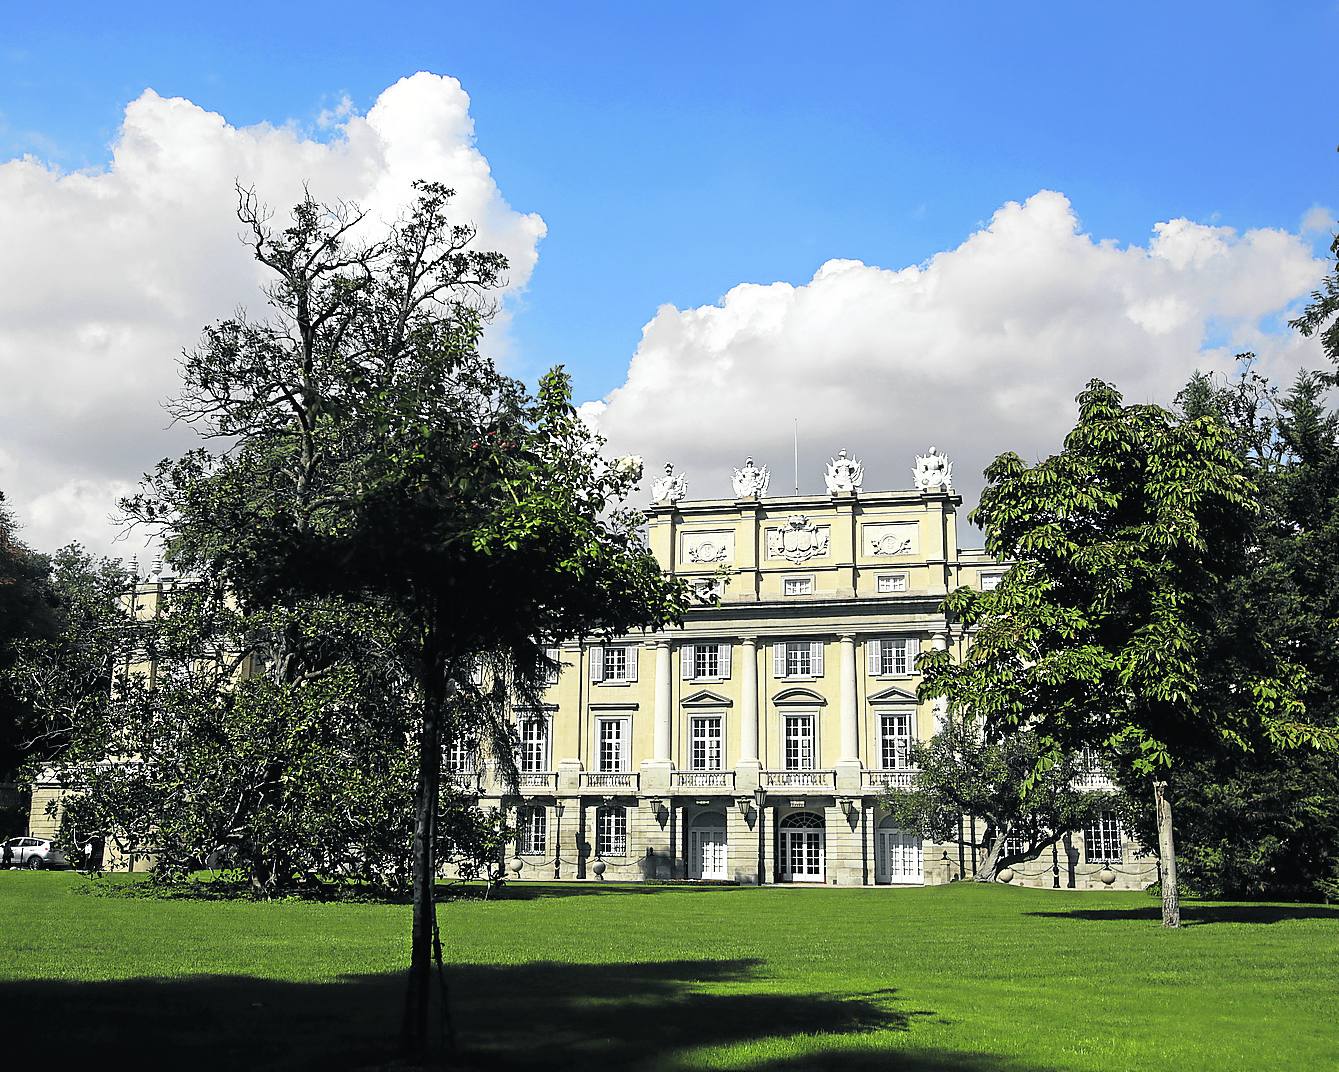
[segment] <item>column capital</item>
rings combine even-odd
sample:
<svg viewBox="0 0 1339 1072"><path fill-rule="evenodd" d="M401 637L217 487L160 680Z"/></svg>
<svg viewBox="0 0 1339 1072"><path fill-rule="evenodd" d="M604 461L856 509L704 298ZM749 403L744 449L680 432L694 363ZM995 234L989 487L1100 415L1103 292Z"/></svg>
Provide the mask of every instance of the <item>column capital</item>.
<svg viewBox="0 0 1339 1072"><path fill-rule="evenodd" d="M755 635L751 635L747 636L738 637L742 645L756 647L759 638Z"/></svg>

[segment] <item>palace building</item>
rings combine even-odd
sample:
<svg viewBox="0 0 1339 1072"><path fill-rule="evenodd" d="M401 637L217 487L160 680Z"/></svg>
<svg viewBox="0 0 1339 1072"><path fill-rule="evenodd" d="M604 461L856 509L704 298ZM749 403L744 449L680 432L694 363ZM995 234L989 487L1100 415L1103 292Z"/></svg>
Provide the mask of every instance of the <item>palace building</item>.
<svg viewBox="0 0 1339 1072"><path fill-rule="evenodd" d="M449 751L447 777L486 808L505 809L519 833L508 867L519 880L632 881L684 880L853 886L938 884L972 875L983 825L964 815L961 840L934 844L894 825L883 802L889 789L913 783L912 743L935 733L939 703L918 700L915 660L926 645L960 658L971 638L943 616L946 593L963 584L989 590L1007 568L979 550L959 549L958 510L948 459L933 448L915 460L913 488L866 493L862 465L843 451L828 465L824 495L769 496L767 469L748 461L734 472L732 499L689 501L684 479L666 465L646 510L648 543L664 570L685 579L699 598L681 628L571 644L550 651L562 668L546 691L542 710L517 710L519 784L513 790L462 743ZM1107 811L1089 827L1009 869L1012 882L1038 886L1138 888L1156 880L1156 870ZM46 809L63 791L50 779L34 786L30 826L34 836L54 836L59 820ZM138 581L131 604L136 615L153 617L170 579ZM1110 786L1093 767L1089 787Z"/></svg>
<svg viewBox="0 0 1339 1072"><path fill-rule="evenodd" d="M554 649L562 666L540 710L518 711L520 797L478 768L466 748L453 752L451 777L486 806L510 810L519 834L510 868L519 879L610 881L700 880L852 886L944 883L972 873L971 845L933 844L893 825L881 801L889 788L911 784L911 743L935 732L937 703L917 700L916 656L926 644L960 657L969 638L944 617L940 603L957 586L992 587L1005 570L981 551L958 548L958 507L948 460L933 448L915 462L913 489L865 493L862 466L843 451L827 468L827 495L768 496L768 471L750 461L734 473L733 499L692 501L671 465L655 483L647 512L649 545L665 570L683 578L703 597L679 628ZM1138 888L1157 877L1153 860L1139 856L1110 812L1012 870L1012 882L1048 886Z"/></svg>

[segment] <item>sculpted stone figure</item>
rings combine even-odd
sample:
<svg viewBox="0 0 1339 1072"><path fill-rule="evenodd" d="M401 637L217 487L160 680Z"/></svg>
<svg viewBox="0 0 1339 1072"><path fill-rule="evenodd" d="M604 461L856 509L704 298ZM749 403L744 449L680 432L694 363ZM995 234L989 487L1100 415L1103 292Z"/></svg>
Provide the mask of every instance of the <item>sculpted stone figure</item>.
<svg viewBox="0 0 1339 1072"><path fill-rule="evenodd" d="M674 464L666 462L664 475L656 480L652 486L651 493L653 502L659 505L673 504L686 497L686 480L683 475L674 473Z"/></svg>
<svg viewBox="0 0 1339 1072"><path fill-rule="evenodd" d="M936 447L931 446L925 456L917 456L914 471L915 487L922 491L952 491L951 463L947 457L937 451Z"/></svg>
<svg viewBox="0 0 1339 1072"><path fill-rule="evenodd" d="M767 466L756 467L751 457L746 459L744 467L740 469L735 469L732 482L736 497L741 498L761 498L765 496L770 478Z"/></svg>
<svg viewBox="0 0 1339 1072"><path fill-rule="evenodd" d="M829 462L825 476L825 481L829 494L859 491L863 481L863 465L853 457L848 457L848 452L843 448L835 458Z"/></svg>

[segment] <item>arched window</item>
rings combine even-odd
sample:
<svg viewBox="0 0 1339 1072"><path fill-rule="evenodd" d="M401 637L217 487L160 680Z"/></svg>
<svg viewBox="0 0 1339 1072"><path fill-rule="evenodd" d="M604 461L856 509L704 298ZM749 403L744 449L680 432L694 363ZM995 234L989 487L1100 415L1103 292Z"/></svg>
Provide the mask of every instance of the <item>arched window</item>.
<svg viewBox="0 0 1339 1072"><path fill-rule="evenodd" d="M782 819L780 825L783 829L808 828L823 828L825 824L822 816L809 812L796 812Z"/></svg>
<svg viewBox="0 0 1339 1072"><path fill-rule="evenodd" d="M625 807L618 806L598 808L596 819L596 856L625 856L627 851L627 820Z"/></svg>

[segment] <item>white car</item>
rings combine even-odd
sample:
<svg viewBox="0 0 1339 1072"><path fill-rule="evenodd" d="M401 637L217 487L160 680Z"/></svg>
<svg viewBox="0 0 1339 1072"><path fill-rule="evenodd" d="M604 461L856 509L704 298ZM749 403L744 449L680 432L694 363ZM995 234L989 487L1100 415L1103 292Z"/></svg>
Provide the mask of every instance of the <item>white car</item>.
<svg viewBox="0 0 1339 1072"><path fill-rule="evenodd" d="M34 870L38 870L50 867L69 867L68 861L50 840L31 837L15 837L0 845L0 853L7 848L9 857L6 862L8 867L24 867ZM5 858L0 854L0 860Z"/></svg>

